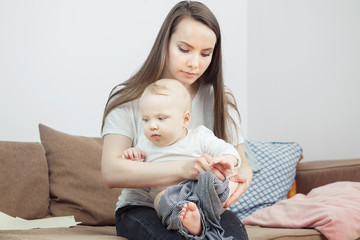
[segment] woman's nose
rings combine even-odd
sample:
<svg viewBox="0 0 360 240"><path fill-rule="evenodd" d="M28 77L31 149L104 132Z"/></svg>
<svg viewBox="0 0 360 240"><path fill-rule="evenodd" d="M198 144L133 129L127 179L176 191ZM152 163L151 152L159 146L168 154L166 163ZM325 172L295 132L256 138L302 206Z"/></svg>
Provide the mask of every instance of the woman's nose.
<svg viewBox="0 0 360 240"><path fill-rule="evenodd" d="M196 54L190 54L188 60L188 67L195 68L198 66L198 60L199 62L198 55Z"/></svg>

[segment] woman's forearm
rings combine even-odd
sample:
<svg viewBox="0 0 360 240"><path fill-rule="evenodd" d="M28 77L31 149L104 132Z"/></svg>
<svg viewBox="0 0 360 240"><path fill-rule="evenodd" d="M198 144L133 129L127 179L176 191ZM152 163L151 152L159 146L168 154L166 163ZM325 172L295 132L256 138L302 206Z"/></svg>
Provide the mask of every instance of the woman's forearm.
<svg viewBox="0 0 360 240"><path fill-rule="evenodd" d="M125 159L123 157L123 151L131 147L132 143L131 139L125 136L117 134L109 134L104 137L101 162L101 170L103 179L106 185L110 188L144 188L146 187L170 185L181 181L190 178L190 176L186 175L187 169L184 168L187 166L184 161L160 162L141 162Z"/></svg>
<svg viewBox="0 0 360 240"><path fill-rule="evenodd" d="M117 159L112 165L112 167L103 167L102 172L103 178L108 188L142 188L158 186L162 186L171 185L180 182L186 178L182 175L182 171L184 163L183 161L161 162L141 162L124 159Z"/></svg>

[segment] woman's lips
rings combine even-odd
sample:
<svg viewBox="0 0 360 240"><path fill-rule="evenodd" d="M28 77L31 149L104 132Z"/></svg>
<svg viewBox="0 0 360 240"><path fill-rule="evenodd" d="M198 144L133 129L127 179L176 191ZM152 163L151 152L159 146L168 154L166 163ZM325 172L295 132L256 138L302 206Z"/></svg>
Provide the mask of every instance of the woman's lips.
<svg viewBox="0 0 360 240"><path fill-rule="evenodd" d="M182 71L185 76L189 78L191 78L197 75L196 73L186 72L187 71Z"/></svg>

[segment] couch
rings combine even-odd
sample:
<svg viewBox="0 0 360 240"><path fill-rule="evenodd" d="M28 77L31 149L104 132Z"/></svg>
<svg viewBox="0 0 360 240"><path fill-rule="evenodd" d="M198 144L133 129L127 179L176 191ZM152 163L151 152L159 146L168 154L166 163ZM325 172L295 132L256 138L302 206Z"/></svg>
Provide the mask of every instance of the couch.
<svg viewBox="0 0 360 240"><path fill-rule="evenodd" d="M70 135L40 124L39 129L41 142L18 142L0 141L0 211L14 217L20 217L26 219L37 219L55 216L72 216L82 224L68 228L49 228L25 230L0 230L0 239L7 239L11 240L20 239L70 239L74 240L109 239L126 239L117 236L114 224L114 206L121 189L107 189L103 183L100 171L100 163L102 142L102 138L96 138ZM353 181L360 182L360 159L320 161L312 162L300 162L296 168L296 192L305 194L314 188L338 181ZM247 232L250 240L273 239L326 239L320 232L314 229L300 229L274 228L246 225Z"/></svg>

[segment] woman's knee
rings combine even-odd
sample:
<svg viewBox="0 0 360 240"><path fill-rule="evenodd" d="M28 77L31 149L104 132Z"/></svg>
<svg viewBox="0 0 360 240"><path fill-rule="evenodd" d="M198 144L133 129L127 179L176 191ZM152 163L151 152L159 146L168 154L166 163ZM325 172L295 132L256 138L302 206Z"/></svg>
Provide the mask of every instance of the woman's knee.
<svg viewBox="0 0 360 240"><path fill-rule="evenodd" d="M238 217L234 213L229 210L227 210L221 215L220 224L225 232L225 237L229 236L233 236L235 240L236 239L243 240L247 240L248 236L245 228L243 224Z"/></svg>
<svg viewBox="0 0 360 240"><path fill-rule="evenodd" d="M128 238L130 240L141 240L145 239L150 240L166 240L171 239L178 240L182 240L184 239L180 234L175 231L169 231L162 223L156 212L153 208L141 206L128 206L117 210L116 215L116 225L117 235Z"/></svg>

